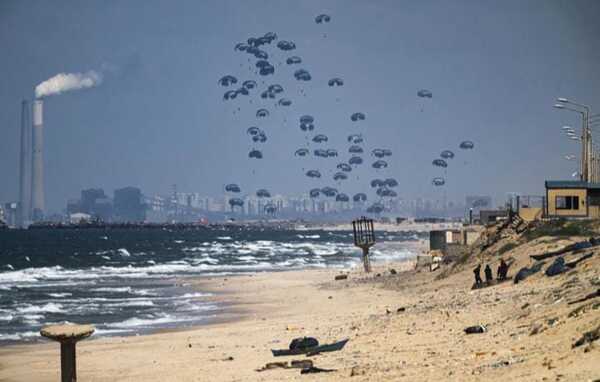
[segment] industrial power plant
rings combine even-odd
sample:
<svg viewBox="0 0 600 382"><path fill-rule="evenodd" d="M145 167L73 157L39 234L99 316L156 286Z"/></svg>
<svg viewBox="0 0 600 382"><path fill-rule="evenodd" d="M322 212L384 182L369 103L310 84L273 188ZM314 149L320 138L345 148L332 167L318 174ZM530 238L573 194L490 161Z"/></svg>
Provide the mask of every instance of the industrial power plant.
<svg viewBox="0 0 600 382"><path fill-rule="evenodd" d="M20 176L20 184L18 226L22 227L26 227L33 222L39 221L43 219L45 210L43 146L43 101L40 99L36 99L32 102L26 100L22 100L21 121Z"/></svg>

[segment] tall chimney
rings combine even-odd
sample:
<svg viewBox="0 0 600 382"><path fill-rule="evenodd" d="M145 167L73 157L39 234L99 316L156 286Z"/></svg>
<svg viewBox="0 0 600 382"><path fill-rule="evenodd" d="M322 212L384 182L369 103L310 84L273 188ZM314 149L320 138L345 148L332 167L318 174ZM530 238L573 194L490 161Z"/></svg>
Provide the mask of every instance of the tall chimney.
<svg viewBox="0 0 600 382"><path fill-rule="evenodd" d="M38 221L43 219L45 207L43 167L43 101L37 98L33 103L33 126L32 145L33 149L32 178L32 198L33 220Z"/></svg>
<svg viewBox="0 0 600 382"><path fill-rule="evenodd" d="M20 201L19 220L18 225L21 227L25 227L31 220L31 171L32 167L31 138L32 128L31 130L30 109L30 103L26 100L22 100L21 121L21 139L20 143L21 147L20 156Z"/></svg>

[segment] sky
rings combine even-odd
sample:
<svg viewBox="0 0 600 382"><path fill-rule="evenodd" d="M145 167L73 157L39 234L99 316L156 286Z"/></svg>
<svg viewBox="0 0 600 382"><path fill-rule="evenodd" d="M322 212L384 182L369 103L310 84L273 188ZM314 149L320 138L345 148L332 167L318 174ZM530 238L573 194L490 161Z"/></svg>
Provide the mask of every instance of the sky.
<svg viewBox="0 0 600 382"><path fill-rule="evenodd" d="M556 97L567 97L600 110L600 2L592 0L436 1L279 0L199 1L134 0L126 1L0 1L0 202L18 199L20 102L33 97L35 86L59 73L99 72L103 79L100 86L44 97L45 183L47 210L59 211L84 188L101 187L109 194L117 187L138 186L148 195L169 193L174 183L179 191L219 196L227 183L238 183L245 194L265 187L274 194L301 194L316 186L332 185L347 193L370 192L369 181L377 177L394 177L399 181L398 194L404 198L425 197L464 201L465 195L490 195L500 204L509 192L542 196L545 179L570 179L579 162L565 160L563 155L579 153L579 146L559 131L562 125L581 127L579 114L553 109ZM353 133L363 133L365 149L386 148L393 150L388 169L376 171L369 166L375 158L365 153L365 165L355 168L349 180L338 185L331 178L337 163L348 159L346 136ZM297 50L284 53L273 44L265 47L276 74L263 77L256 74L249 54L233 51L236 43L274 31L280 40L294 41ZM300 130L298 118L306 113L315 117L315 132L330 137L321 147L340 150L338 159L297 158L292 154L312 137ZM218 79L228 74L243 80L256 79L259 89L230 101L222 100L226 87L219 86ZM273 83L281 84L293 105L285 108L260 99L259 93ZM266 131L268 143L253 145L245 130L254 125ZM430 164L445 148L456 152L445 171ZM300 67L311 72L312 81L297 81L292 73ZM303 172L319 168L325 176L320 180L308 179ZM286 57L298 54L304 62L296 67L286 65ZM263 160L248 159L248 152L255 147L263 151ZM344 87L327 87L327 81L334 77L344 78ZM475 142L475 150L460 150L458 146L463 139ZM257 119L254 112L263 106L271 112L269 118ZM432 187L431 180L438 175L446 178L445 187ZM329 23L315 24L315 16L324 13L332 16ZM351 122L351 113L364 112L366 121ZM416 97L419 89L431 90L432 99Z"/></svg>

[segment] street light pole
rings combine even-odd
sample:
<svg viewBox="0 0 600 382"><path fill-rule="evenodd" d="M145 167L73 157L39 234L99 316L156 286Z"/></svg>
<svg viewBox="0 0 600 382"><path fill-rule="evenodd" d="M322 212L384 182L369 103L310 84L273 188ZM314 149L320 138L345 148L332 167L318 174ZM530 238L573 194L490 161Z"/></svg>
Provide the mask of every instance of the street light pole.
<svg viewBox="0 0 600 382"><path fill-rule="evenodd" d="M571 111L576 112L582 115L583 122L582 126L581 139L582 144L581 153L581 157L580 170L579 174L582 181L588 181L587 160L587 139L588 135L585 123L585 113L579 110L565 106L564 102L560 102L562 103L557 103L553 106L558 109L562 109Z"/></svg>
<svg viewBox="0 0 600 382"><path fill-rule="evenodd" d="M589 120L590 108L588 105L582 104L562 97L557 99L558 102L563 105L567 104L575 106L584 109L584 112L582 113L583 121L583 126L585 139L583 144L585 145L585 170L586 174L585 175L584 180L589 182L590 178L593 174L591 169L592 141L591 129L589 127ZM566 108L572 110L572 109Z"/></svg>

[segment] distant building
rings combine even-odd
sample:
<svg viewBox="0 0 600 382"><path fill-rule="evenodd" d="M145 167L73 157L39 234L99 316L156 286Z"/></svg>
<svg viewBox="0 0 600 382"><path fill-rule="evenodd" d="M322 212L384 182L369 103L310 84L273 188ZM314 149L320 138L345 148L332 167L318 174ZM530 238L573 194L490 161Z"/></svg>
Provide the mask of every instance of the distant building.
<svg viewBox="0 0 600 382"><path fill-rule="evenodd" d="M142 200L142 194L140 188L130 187L114 190L114 220L124 222L141 222L145 220L146 207Z"/></svg>
<svg viewBox="0 0 600 382"><path fill-rule="evenodd" d="M466 216L469 216L471 209L473 216L479 216L481 210L488 210L492 209L492 198L489 196L476 196L470 195L472 196L466 196Z"/></svg>
<svg viewBox="0 0 600 382"><path fill-rule="evenodd" d="M10 203L5 203L4 208L4 222L10 227L16 227L18 223L19 203L17 202L8 202Z"/></svg>
<svg viewBox="0 0 600 382"><path fill-rule="evenodd" d="M545 216L551 218L555 217L570 218L600 218L600 183L591 183L583 181L568 180L566 181L545 181L547 207L546 207Z"/></svg>

